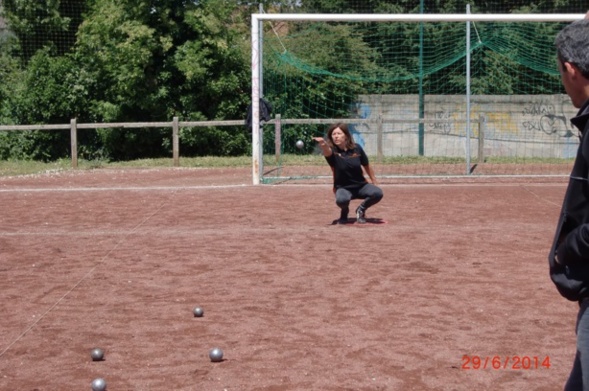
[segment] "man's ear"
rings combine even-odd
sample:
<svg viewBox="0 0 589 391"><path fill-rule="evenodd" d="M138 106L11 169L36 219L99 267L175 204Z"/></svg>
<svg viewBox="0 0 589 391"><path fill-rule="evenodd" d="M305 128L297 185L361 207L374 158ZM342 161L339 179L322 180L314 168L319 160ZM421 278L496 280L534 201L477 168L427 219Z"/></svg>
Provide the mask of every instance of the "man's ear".
<svg viewBox="0 0 589 391"><path fill-rule="evenodd" d="M573 78L577 77L578 73L579 75L579 70L575 64L568 62L563 62L563 66L566 73L567 73Z"/></svg>

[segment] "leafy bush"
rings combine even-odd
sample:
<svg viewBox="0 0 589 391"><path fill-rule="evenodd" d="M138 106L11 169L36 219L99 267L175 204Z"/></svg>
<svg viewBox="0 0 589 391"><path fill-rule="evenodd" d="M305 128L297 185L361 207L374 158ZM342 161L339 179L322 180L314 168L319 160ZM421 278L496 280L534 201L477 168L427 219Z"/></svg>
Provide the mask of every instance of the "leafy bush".
<svg viewBox="0 0 589 391"><path fill-rule="evenodd" d="M182 128L180 131L180 148L182 156L240 156L249 153L250 145L245 133L240 129L232 131L233 127L226 128L212 127L193 127L189 128Z"/></svg>

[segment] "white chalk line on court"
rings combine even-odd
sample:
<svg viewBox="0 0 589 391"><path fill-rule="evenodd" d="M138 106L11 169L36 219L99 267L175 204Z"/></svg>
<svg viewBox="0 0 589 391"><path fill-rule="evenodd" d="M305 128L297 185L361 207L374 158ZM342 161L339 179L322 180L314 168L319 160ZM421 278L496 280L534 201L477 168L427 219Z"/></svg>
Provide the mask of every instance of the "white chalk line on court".
<svg viewBox="0 0 589 391"><path fill-rule="evenodd" d="M549 200L544 197L543 197L532 191L528 185L522 185L522 186L527 192L531 194L539 200L543 202L560 208L562 200L560 202L556 202Z"/></svg>
<svg viewBox="0 0 589 391"><path fill-rule="evenodd" d="M126 240L128 236L132 234L140 227L144 224L151 218L154 216L166 205L167 201L163 201L155 211L146 217L140 222L126 235L121 238L89 271L79 280L47 310L28 327L14 340L3 350L0 353L0 358L15 344L19 341L31 330L50 312L55 308L72 292L89 276L93 273L95 269L99 266Z"/></svg>
<svg viewBox="0 0 589 391"><path fill-rule="evenodd" d="M82 231L78 230L74 232L70 231L28 231L6 232L0 232L0 237L24 237L28 236L35 237L58 237L62 236L69 237L92 237L97 236L101 237L118 236L129 236L133 235L140 236L148 235L158 237L175 236L179 235L194 236L195 232L208 232L215 233L227 231L228 227L224 226L217 228L204 227L204 229L192 228L183 230L175 229L172 230L164 229L149 228L145 230L128 230L124 231L100 230L94 230ZM248 226L248 230L255 232L265 232L269 228L253 228ZM238 223L235 225L243 225L243 223ZM276 229L272 227L271 229Z"/></svg>
<svg viewBox="0 0 589 391"><path fill-rule="evenodd" d="M189 186L157 186L135 187L82 187L60 188L20 188L0 189L0 193L41 192L93 192L116 191L168 191L191 190L218 189L251 187L254 185L246 185L240 184L238 185L211 185Z"/></svg>
<svg viewBox="0 0 589 391"><path fill-rule="evenodd" d="M140 192L145 191L167 191L174 192L178 191L201 190L230 189L234 188L269 189L286 189L294 187L312 188L325 187L332 187L332 184L272 184L258 185L237 184L233 185L209 185L187 186L154 186L132 187L82 187L60 188L53 187L41 188L14 188L4 189L0 188L0 193L33 193L56 192L99 192L122 191ZM378 186L383 187L468 187L507 187L522 186L521 182L506 183L502 182L457 182L455 183L444 182L440 183L379 183ZM525 183L526 186L551 187L556 187L565 185L564 183L546 182L532 183Z"/></svg>

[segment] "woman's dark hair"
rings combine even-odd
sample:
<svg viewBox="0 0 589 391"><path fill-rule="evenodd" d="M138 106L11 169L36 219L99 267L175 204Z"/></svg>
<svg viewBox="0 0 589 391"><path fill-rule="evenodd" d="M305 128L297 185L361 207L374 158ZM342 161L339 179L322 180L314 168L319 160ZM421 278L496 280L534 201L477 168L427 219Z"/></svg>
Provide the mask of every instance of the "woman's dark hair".
<svg viewBox="0 0 589 391"><path fill-rule="evenodd" d="M331 125L328 129L327 133L328 139L329 142L332 147L335 146L332 139L332 134L334 130L338 128L345 134L346 138L346 142L345 147L348 149L352 149L356 147L353 137L350 132L346 123L336 123Z"/></svg>

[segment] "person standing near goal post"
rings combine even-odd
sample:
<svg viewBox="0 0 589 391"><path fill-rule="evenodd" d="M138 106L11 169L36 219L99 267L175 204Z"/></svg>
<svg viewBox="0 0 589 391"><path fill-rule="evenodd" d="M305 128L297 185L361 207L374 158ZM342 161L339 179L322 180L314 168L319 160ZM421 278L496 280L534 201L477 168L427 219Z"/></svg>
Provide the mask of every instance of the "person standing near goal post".
<svg viewBox="0 0 589 391"><path fill-rule="evenodd" d="M549 255L550 276L561 295L568 299L580 303L576 326L577 344L573 366L564 388L565 391L589 391L589 310L589 238L589 11L583 20L573 22L562 29L554 40L557 53L557 61L562 83L574 107L580 109L571 122L580 132L580 142L563 202L560 216Z"/></svg>
<svg viewBox="0 0 589 391"><path fill-rule="evenodd" d="M372 168L369 163L369 159L361 146L355 143L346 123L336 123L329 127L327 133L327 141L322 137L314 137L313 140L317 142L333 173L333 188L337 205L341 210L337 224L348 224L349 204L352 199L363 199L362 203L356 208L356 221L361 224L366 223L366 210L380 201L383 197L383 191L379 188ZM362 167L366 171L372 183L368 182L363 174Z"/></svg>

